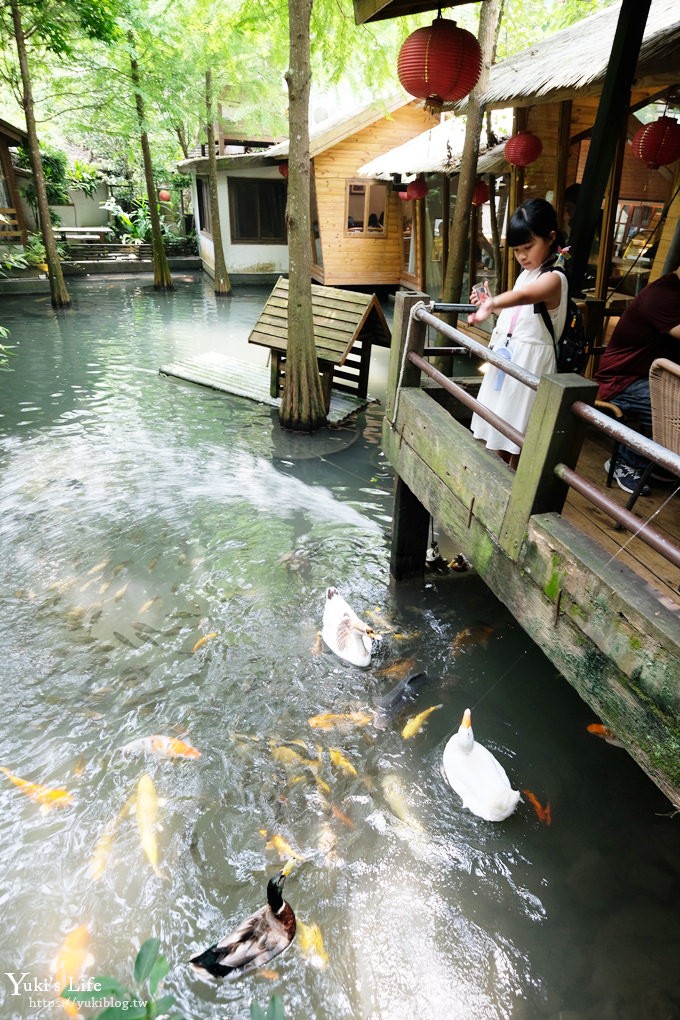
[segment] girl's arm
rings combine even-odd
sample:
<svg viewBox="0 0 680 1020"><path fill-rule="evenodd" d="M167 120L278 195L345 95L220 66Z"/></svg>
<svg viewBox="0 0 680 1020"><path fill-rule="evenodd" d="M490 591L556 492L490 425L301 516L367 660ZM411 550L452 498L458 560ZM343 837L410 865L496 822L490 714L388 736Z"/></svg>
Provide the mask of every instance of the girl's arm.
<svg viewBox="0 0 680 1020"><path fill-rule="evenodd" d="M561 288L560 273L556 271L549 271L542 274L536 280L511 291L506 291L494 297L490 296L484 299L477 310L468 316L468 323L482 322L491 315L507 308L543 302L549 310L558 306L561 298Z"/></svg>

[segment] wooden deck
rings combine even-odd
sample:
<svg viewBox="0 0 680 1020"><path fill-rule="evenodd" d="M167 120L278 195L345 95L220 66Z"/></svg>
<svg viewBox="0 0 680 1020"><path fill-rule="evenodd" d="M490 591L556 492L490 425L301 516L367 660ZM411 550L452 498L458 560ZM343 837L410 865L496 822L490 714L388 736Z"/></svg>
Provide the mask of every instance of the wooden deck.
<svg viewBox="0 0 680 1020"><path fill-rule="evenodd" d="M680 610L680 571L653 549L627 531L616 529L613 521L605 512L593 506L579 493L571 489L562 513L564 518L574 524L585 534L599 543L613 558L631 568L643 580L657 590L663 598ZM677 487L670 484L655 484L649 497L639 497L633 512L645 520L653 518L653 525L668 538L680 546L680 493L675 494ZM611 444L607 444L602 437L592 432L587 435L575 470L596 484L604 486L605 480L604 464L610 455ZM614 484L606 493L624 507L629 496Z"/></svg>

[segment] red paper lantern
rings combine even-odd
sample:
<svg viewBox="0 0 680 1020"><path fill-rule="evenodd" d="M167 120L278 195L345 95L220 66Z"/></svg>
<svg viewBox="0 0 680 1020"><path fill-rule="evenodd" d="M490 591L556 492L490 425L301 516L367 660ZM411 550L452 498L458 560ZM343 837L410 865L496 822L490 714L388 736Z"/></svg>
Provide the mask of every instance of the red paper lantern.
<svg viewBox="0 0 680 1020"><path fill-rule="evenodd" d="M427 100L425 105L441 109L444 102L455 102L467 96L476 84L481 74L482 60L481 48L475 36L466 30L458 28L456 22L437 17L430 27L424 27L416 30L405 40L399 52L397 72L401 84L410 95Z"/></svg>
<svg viewBox="0 0 680 1020"><path fill-rule="evenodd" d="M429 186L424 180L416 179L407 185L406 193L407 199L412 200L425 198L429 191Z"/></svg>
<svg viewBox="0 0 680 1020"><path fill-rule="evenodd" d="M654 122L641 126L636 133L632 141L632 149L634 156L646 164L651 169L657 169L661 166L670 164L680 157L680 125L675 119L663 116Z"/></svg>
<svg viewBox="0 0 680 1020"><path fill-rule="evenodd" d="M524 130L513 136L506 141L504 149L505 158L511 165L523 167L533 163L541 154L543 147L541 140L531 132Z"/></svg>
<svg viewBox="0 0 680 1020"><path fill-rule="evenodd" d="M171 198L171 193L166 189L161 189L158 193L158 197L160 202L166 202L164 203L170 202Z"/></svg>
<svg viewBox="0 0 680 1020"><path fill-rule="evenodd" d="M289 167L287 162L278 164L278 170L282 177L288 178L289 172Z"/></svg>
<svg viewBox="0 0 680 1020"><path fill-rule="evenodd" d="M479 206L485 203L489 200L489 187L487 183L481 179L478 179L473 190L472 201L472 206Z"/></svg>

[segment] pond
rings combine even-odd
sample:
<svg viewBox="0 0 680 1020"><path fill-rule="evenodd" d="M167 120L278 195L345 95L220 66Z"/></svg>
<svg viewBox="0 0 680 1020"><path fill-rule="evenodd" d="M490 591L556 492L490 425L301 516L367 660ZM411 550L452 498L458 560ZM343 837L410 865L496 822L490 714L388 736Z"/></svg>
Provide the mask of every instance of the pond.
<svg viewBox="0 0 680 1020"><path fill-rule="evenodd" d="M77 983L103 973L129 985L136 949L154 935L171 966L164 984L184 1016L246 1020L251 1004L280 994L289 1020L402 1020L680 1018L680 844L670 805L623 750L587 732L596 718L472 572L427 575L424 584L393 585L388 577L392 478L380 448L382 404L372 404L349 426L298 444L280 433L272 408L162 377L158 367L189 352L213 350L263 362L264 352L244 343L268 292L250 288L218 303L202 277L186 277L170 295L155 294L146 277L74 282L72 310L55 313L43 297L3 297L0 321L11 330L11 371L0 374L1 686L2 932L0 936L0 1013L9 1020L67 1015L52 990L55 964L71 946ZM306 937L318 930L323 943L300 936L264 970L231 983L207 983L187 963L265 902L265 886L292 853L299 858L284 888ZM442 751L469 706L476 739L492 750L523 795L514 815L491 824L468 812L441 775ZM316 642L328 585L333 585L382 636L368 669L346 665ZM426 672L412 703L383 720L375 705L402 677ZM201 756L167 758L122 747L155 734L183 740ZM9 776L69 793L49 810ZM377 352L371 390L381 397L387 352ZM351 716L330 730L308 721L325 712ZM401 735L407 719L434 707L413 737Z"/></svg>

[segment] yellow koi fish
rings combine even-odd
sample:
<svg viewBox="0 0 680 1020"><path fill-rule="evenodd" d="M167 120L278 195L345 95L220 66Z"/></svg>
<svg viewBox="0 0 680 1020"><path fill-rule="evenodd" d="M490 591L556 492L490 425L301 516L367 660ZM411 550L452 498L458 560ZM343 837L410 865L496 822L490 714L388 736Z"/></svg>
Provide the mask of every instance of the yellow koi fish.
<svg viewBox="0 0 680 1020"><path fill-rule="evenodd" d="M329 963L329 958L325 948L321 931L317 923L305 924L298 916L296 932L297 943L304 957L308 959L311 965L319 969L326 969Z"/></svg>
<svg viewBox="0 0 680 1020"><path fill-rule="evenodd" d="M192 649L192 654L198 651L202 647L210 641L218 636L218 632L211 632L204 635L201 638L197 640Z"/></svg>
<svg viewBox="0 0 680 1020"><path fill-rule="evenodd" d="M358 774L356 769L345 755L339 749L329 748L329 754L332 765L333 765L343 771L347 774L353 776L357 776Z"/></svg>
<svg viewBox="0 0 680 1020"><path fill-rule="evenodd" d="M107 822L98 840L92 857L89 863L89 871L94 881L100 880L105 872L111 854L115 833L120 822L133 806L135 794L132 794L117 814Z"/></svg>
<svg viewBox="0 0 680 1020"><path fill-rule="evenodd" d="M407 803L401 783L396 774L390 773L382 778L381 783L387 804L395 816L415 831L422 832L424 827L412 814L410 808Z"/></svg>
<svg viewBox="0 0 680 1020"><path fill-rule="evenodd" d="M40 784L30 782L14 775L5 767L0 766L0 770L7 776L10 781L29 797L41 804L44 811L56 806L67 806L73 804L73 797L67 790L59 788L53 788Z"/></svg>
<svg viewBox="0 0 680 1020"><path fill-rule="evenodd" d="M494 627L487 625L475 625L464 628L457 633L452 643L452 650L455 652L460 651L467 647L472 647L480 644L485 649L488 645L490 635L494 633Z"/></svg>
<svg viewBox="0 0 680 1020"><path fill-rule="evenodd" d="M435 711L444 707L440 704L431 707L410 718L406 723L402 730L402 738L409 739L419 732L430 714Z"/></svg>
<svg viewBox="0 0 680 1020"><path fill-rule="evenodd" d="M276 761L285 766L301 767L318 768L318 763L303 756L292 748L285 745L277 745L274 741L270 741L270 747L272 755Z"/></svg>
<svg viewBox="0 0 680 1020"><path fill-rule="evenodd" d="M146 601L139 609L138 614L140 615L145 613L154 606L156 602L160 601L160 596L157 595Z"/></svg>
<svg viewBox="0 0 680 1020"><path fill-rule="evenodd" d="M162 879L166 877L160 870L158 864L158 846L156 836L156 829L159 803L154 784L150 775L146 772L139 781L134 802L134 807L137 825L140 834L141 844L148 860L157 876Z"/></svg>
<svg viewBox="0 0 680 1020"><path fill-rule="evenodd" d="M368 726L372 721L372 714L362 711L341 714L335 713L326 713L311 717L307 721L312 728L317 728L327 730L347 723L359 727Z"/></svg>
<svg viewBox="0 0 680 1020"><path fill-rule="evenodd" d="M134 740L120 748L121 754L153 754L161 757L195 759L201 757L201 752L189 744L179 739L164 735L155 734L150 736Z"/></svg>
<svg viewBox="0 0 680 1020"><path fill-rule="evenodd" d="M294 860L301 861L305 859L299 851L294 850L287 840L282 836L278 834L274 834L265 844L266 849L275 851L282 857ZM266 830L262 833L266 836Z"/></svg>
<svg viewBox="0 0 680 1020"><path fill-rule="evenodd" d="M93 964L94 960L88 949L89 937L89 932L87 924L82 924L70 932L66 937L51 968L51 972L54 976L54 983L62 991L70 986L77 988L84 970ZM60 999L60 1003L69 1017L77 1017L79 1013L79 1007L77 1003L67 999Z"/></svg>

